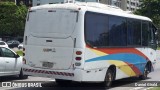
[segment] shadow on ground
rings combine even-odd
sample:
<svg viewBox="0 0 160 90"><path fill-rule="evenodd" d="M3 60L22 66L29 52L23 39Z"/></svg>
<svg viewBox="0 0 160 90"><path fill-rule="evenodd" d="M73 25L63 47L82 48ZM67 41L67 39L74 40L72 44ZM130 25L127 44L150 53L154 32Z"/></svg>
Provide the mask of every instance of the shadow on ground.
<svg viewBox="0 0 160 90"><path fill-rule="evenodd" d="M40 88L22 88L8 89L11 90L37 90L35 89L42 90L48 89L57 90L104 90L108 89L108 88L103 86L102 83L92 83L90 82L86 83L82 83L74 82L63 85L60 85L62 86L56 84L55 82L51 81L42 81L43 83L42 82L42 87ZM112 83L112 87L109 88L121 87L134 87L134 85L136 82L140 82L140 80L138 78L134 77L132 78L128 78L117 80ZM18 78L19 77L13 76L11 77L1 77L0 82L1 82L15 81L16 83L16 80L22 80ZM150 79L149 77L148 79Z"/></svg>

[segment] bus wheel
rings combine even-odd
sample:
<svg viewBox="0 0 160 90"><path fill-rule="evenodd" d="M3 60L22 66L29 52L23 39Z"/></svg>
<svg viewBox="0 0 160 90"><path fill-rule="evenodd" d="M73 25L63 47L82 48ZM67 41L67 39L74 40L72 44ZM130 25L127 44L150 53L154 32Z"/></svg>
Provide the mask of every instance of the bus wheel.
<svg viewBox="0 0 160 90"><path fill-rule="evenodd" d="M148 65L146 65L144 71L142 75L140 75L140 79L143 80L147 79L149 72Z"/></svg>
<svg viewBox="0 0 160 90"><path fill-rule="evenodd" d="M61 86L67 85L71 83L71 81L69 80L55 79L56 83Z"/></svg>
<svg viewBox="0 0 160 90"><path fill-rule="evenodd" d="M108 69L105 77L104 86L109 87L111 86L113 80L114 74L111 70L112 69Z"/></svg>

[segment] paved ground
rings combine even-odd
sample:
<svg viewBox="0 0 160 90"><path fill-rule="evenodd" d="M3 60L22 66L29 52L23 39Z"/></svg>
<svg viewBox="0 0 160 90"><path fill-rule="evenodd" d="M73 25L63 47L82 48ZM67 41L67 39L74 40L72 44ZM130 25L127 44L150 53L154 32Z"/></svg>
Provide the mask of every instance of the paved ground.
<svg viewBox="0 0 160 90"><path fill-rule="evenodd" d="M49 90L47 89L58 90L76 90L74 89L79 90L107 90L107 88L102 86L102 85L98 83L99 84L93 83L95 84L91 83L74 83L67 85L62 86L58 86L54 81L54 79L47 78L35 77L31 77L31 75L28 79L22 81L44 81L42 84L42 88L0 88L0 90L33 90L38 89L42 90L46 89ZM141 83L142 81L137 78L128 78L126 79L116 80L113 84L111 88L108 90L148 90L145 88L151 88L149 87L135 87L135 83ZM159 74L160 76L160 70L156 70L156 71L149 74L149 78L146 80L143 81L159 81L160 79ZM21 81L23 80L21 80L16 77L11 77L6 79L5 78L7 77L4 77L5 80L2 81L6 82L11 81L15 82L17 81ZM50 82L51 81L53 82Z"/></svg>

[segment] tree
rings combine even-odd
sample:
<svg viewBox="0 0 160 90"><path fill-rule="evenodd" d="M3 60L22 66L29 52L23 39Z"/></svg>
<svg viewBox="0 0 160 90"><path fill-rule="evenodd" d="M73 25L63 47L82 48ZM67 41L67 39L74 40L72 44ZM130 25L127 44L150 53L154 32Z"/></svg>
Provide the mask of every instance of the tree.
<svg viewBox="0 0 160 90"><path fill-rule="evenodd" d="M16 6L14 2L10 2L6 1L4 2L0 2L0 37L7 36L23 36L24 31L25 21L27 11L27 7L23 5L17 6Z"/></svg>
<svg viewBox="0 0 160 90"><path fill-rule="evenodd" d="M155 27L158 27L158 37L156 38L160 39L160 0L141 0L142 4L140 5L140 9L139 9L133 13L140 15L146 16L152 19L153 23L157 26Z"/></svg>
<svg viewBox="0 0 160 90"><path fill-rule="evenodd" d="M139 0L143 3L140 5L140 9L139 9L133 13L140 15L146 16L152 19L153 20L153 24L154 22L156 26L160 28L160 0Z"/></svg>

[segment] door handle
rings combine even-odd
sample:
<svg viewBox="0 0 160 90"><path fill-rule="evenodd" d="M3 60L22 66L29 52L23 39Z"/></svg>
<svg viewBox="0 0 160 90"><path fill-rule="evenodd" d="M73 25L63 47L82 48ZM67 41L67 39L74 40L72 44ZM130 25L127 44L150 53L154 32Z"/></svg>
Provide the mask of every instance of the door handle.
<svg viewBox="0 0 160 90"><path fill-rule="evenodd" d="M7 60L6 63L9 63Z"/></svg>

